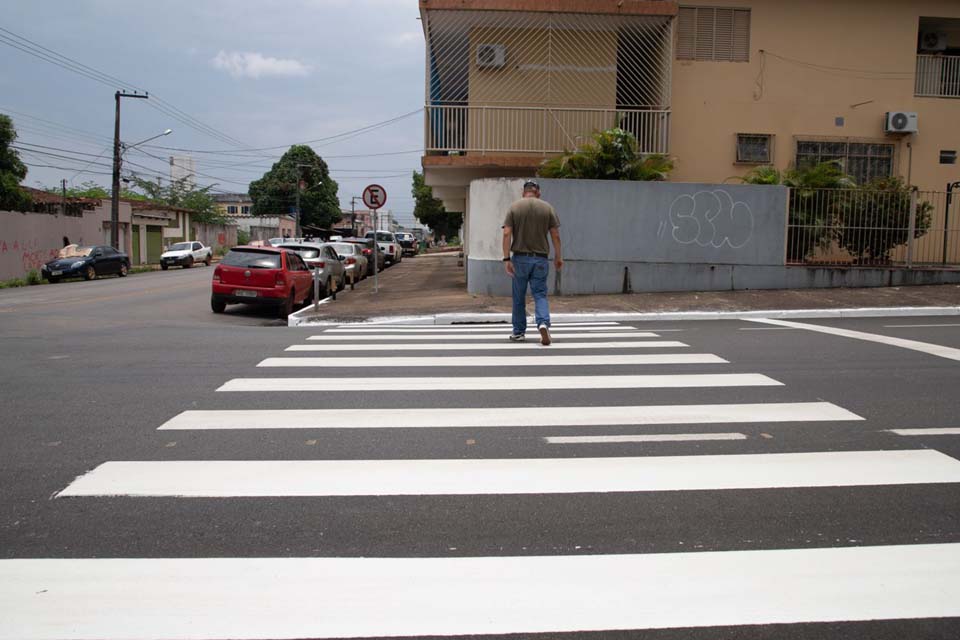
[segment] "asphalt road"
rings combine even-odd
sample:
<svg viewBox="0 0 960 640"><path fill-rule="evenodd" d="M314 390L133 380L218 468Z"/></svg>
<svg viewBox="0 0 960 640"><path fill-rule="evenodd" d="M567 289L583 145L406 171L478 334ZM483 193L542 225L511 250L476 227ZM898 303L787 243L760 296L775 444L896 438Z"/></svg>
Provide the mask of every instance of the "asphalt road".
<svg viewBox="0 0 960 640"><path fill-rule="evenodd" d="M0 291L0 371L4 401L0 439L0 637L277 637L418 636L630 638L955 638L960 636L960 475L960 435L899 435L890 429L957 428L959 361L912 348L801 328L737 321L646 323L635 328L659 337L604 337L604 327L582 327L591 337L567 339L559 328L550 351L501 343L485 330L432 337L407 330L372 336L322 331L336 339L311 341L318 330L285 328L266 311L240 310L214 316L208 306L209 268ZM805 324L960 348L960 320L912 317L801 321ZM587 381L565 388L547 388L554 376L656 376L653 385L680 374L767 376L770 386L612 388ZM357 382L348 390L217 392L229 380L275 378L277 387L316 377ZM709 354L728 361L698 364L590 364L586 357ZM684 417L590 418L600 409L670 405ZM444 390L466 379L534 381L528 390ZM353 358L317 367L258 367L266 358ZM456 364L460 357L541 357L535 366ZM549 442L545 437L638 436L682 437L657 441ZM372 351L284 351L305 345L385 345ZM406 409L403 414L288 414L287 410L373 410ZM682 341L683 347L596 347L597 342ZM397 357L449 358L432 366L391 367ZM435 421L438 409L454 409L437 428L397 427ZM224 565L170 565L174 559L220 559ZM256 462L219 476L217 461ZM725 424L720 405L747 405ZM446 343L442 352L392 346ZM185 429L158 429L189 412ZM222 410L232 410L225 429L213 429ZM479 344L500 344L503 350L474 349ZM649 476L631 475L653 463ZM154 462L150 468L116 462ZM432 378L414 387L411 376Z"/></svg>

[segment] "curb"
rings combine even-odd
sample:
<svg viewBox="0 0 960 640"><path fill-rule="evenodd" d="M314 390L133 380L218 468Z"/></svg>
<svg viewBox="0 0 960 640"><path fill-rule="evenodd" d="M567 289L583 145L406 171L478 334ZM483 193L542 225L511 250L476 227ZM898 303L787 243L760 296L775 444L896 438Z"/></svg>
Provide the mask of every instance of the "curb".
<svg viewBox="0 0 960 640"><path fill-rule="evenodd" d="M694 320L718 320L768 318L789 319L935 316L960 316L960 306L943 307L891 307L734 311L702 311L631 313L613 312L581 313L564 313L550 314L553 322L571 322L589 320L600 320L630 322ZM300 313L311 308L307 307L288 318L288 326L321 326L355 324L390 324L394 325L425 324L441 325L460 324L480 324L487 323L508 324L511 320L511 313L451 313L415 316L393 316L375 317L362 321L350 321L340 322L330 319L313 322Z"/></svg>

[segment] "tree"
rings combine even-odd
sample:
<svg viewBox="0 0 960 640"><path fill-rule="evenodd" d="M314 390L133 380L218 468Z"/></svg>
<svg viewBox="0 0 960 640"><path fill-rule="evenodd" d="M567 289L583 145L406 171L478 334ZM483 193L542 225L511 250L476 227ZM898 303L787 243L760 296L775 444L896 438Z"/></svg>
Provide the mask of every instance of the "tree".
<svg viewBox="0 0 960 640"><path fill-rule="evenodd" d="M423 174L414 170L412 178L412 194L415 200L414 215L420 222L430 228L433 232L435 237L445 236L449 239L461 226L463 216L462 212L447 212L441 200L433 197L432 188L426 185Z"/></svg>
<svg viewBox="0 0 960 640"><path fill-rule="evenodd" d="M93 181L86 181L81 183L79 187L73 186L66 189L66 197L71 198L110 199L110 190ZM125 188L121 190L121 198L140 200L145 200L147 197L142 194ZM61 195L64 193L62 187L46 187L45 191L52 194Z"/></svg>
<svg viewBox="0 0 960 640"><path fill-rule="evenodd" d="M643 154L638 151L639 146L634 134L619 128L614 128L594 134L591 140L573 151L567 151L561 155L547 160L541 165L538 175L544 178L560 178L643 181L662 181L667 179L674 166L673 161L662 154Z"/></svg>
<svg viewBox="0 0 960 640"><path fill-rule="evenodd" d="M27 168L20 159L17 151L11 148L17 137L16 131L11 118L5 115L0 115L0 210L10 210L25 211L32 208L32 200L26 191L20 187L20 182L27 176Z"/></svg>
<svg viewBox="0 0 960 640"><path fill-rule="evenodd" d="M313 149L305 145L293 145L261 178L250 183L249 194L253 202L252 215L275 215L295 212L296 190L300 181L306 184L300 195L301 224L327 228L342 219L338 195L338 184L330 177L327 164Z"/></svg>
<svg viewBox="0 0 960 640"><path fill-rule="evenodd" d="M153 201L174 207L187 209L192 212L191 217L193 222L208 224L221 224L227 221L226 217L219 209L209 192L213 185L197 188L192 182L188 175L180 179L172 181L165 186L136 177L132 178L134 183L145 195L136 194L141 199Z"/></svg>

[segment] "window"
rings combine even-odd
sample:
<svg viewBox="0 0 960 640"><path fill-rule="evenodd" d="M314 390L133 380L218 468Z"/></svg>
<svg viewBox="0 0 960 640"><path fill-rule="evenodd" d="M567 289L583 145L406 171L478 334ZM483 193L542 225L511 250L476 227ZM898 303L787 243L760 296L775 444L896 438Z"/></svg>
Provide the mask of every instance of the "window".
<svg viewBox="0 0 960 640"><path fill-rule="evenodd" d="M238 210L237 206L232 205L228 205L227 208L227 213L230 214L237 214Z"/></svg>
<svg viewBox="0 0 960 640"><path fill-rule="evenodd" d="M245 205L241 207L241 212L244 216L250 213L250 206Z"/></svg>
<svg viewBox="0 0 960 640"><path fill-rule="evenodd" d="M202 248L199 242L194 242L192 246L192 248L194 251L199 250Z"/></svg>
<svg viewBox="0 0 960 640"><path fill-rule="evenodd" d="M737 134L737 147L736 162L740 163L763 164L768 164L772 162L772 135L768 134Z"/></svg>
<svg viewBox="0 0 960 640"><path fill-rule="evenodd" d="M680 8L678 16L677 59L682 60L748 62L750 42L750 9L742 9L686 6Z"/></svg>
<svg viewBox="0 0 960 640"><path fill-rule="evenodd" d="M798 168L807 168L826 161L839 160L843 165L844 171L853 177L858 184L864 184L875 178L888 177L892 176L894 171L894 144L861 142L798 140L797 145L796 164Z"/></svg>

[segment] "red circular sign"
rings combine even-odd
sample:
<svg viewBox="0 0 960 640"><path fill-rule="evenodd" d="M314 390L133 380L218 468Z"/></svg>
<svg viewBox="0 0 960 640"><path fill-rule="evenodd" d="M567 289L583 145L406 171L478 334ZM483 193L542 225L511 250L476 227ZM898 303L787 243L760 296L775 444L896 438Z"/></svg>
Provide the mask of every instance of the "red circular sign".
<svg viewBox="0 0 960 640"><path fill-rule="evenodd" d="M378 209L384 206L387 200L387 195L385 190L381 185L373 184L368 186L364 189L362 197L365 205L372 210Z"/></svg>

